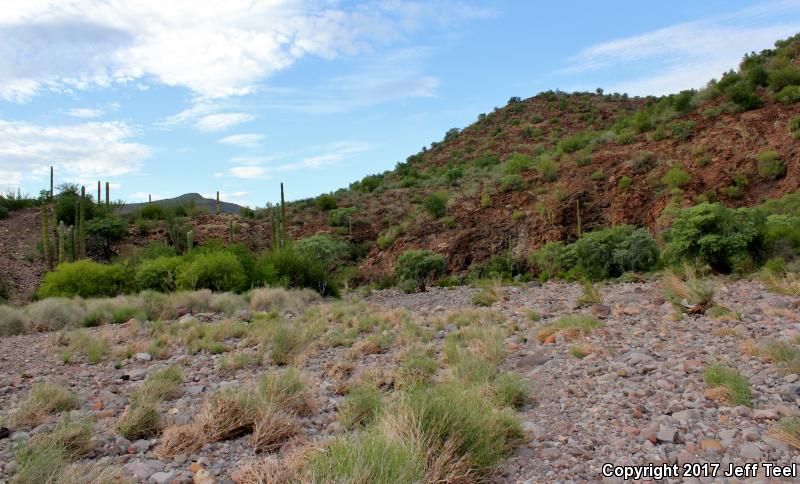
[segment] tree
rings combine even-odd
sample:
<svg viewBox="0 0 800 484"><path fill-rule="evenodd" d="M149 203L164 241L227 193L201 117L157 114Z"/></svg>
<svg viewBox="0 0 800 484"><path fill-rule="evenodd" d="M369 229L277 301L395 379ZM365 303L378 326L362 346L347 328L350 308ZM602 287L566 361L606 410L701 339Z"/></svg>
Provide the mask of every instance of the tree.
<svg viewBox="0 0 800 484"><path fill-rule="evenodd" d="M444 272L445 268L445 261L443 256L432 252L428 250L409 250L404 252L398 258L396 263L395 272L400 280L415 282L417 290L424 292L426 289L426 283L435 276Z"/></svg>

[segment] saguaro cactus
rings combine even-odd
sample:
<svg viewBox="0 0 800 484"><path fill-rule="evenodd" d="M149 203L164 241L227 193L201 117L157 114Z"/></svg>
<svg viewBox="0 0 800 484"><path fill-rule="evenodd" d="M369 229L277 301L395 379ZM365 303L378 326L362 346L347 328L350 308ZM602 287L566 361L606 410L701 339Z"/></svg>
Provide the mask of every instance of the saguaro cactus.
<svg viewBox="0 0 800 484"><path fill-rule="evenodd" d="M191 251L193 248L193 230L190 230L186 232L187 251Z"/></svg>
<svg viewBox="0 0 800 484"><path fill-rule="evenodd" d="M79 258L85 258L86 254L86 239L85 216L85 186L81 186L81 196L79 202L79 226L78 230L79 244Z"/></svg>
<svg viewBox="0 0 800 484"><path fill-rule="evenodd" d="M53 199L54 195L54 169L52 165L50 167L50 192L49 196L51 200Z"/></svg>
<svg viewBox="0 0 800 484"><path fill-rule="evenodd" d="M101 182L102 181L98 180L97 185L97 205L100 206L101 204Z"/></svg>
<svg viewBox="0 0 800 484"><path fill-rule="evenodd" d="M107 208L108 207L110 207L110 185L108 181L107 181L105 185L105 196L106 200L105 200Z"/></svg>
<svg viewBox="0 0 800 484"><path fill-rule="evenodd" d="M286 220L285 207L284 190L284 186L283 182L280 183L281 201L281 236L281 244L284 248L286 245L287 237Z"/></svg>
<svg viewBox="0 0 800 484"><path fill-rule="evenodd" d="M58 264L65 262L66 256L66 233L65 235L66 228L63 220L59 222L58 229Z"/></svg>
<svg viewBox="0 0 800 484"><path fill-rule="evenodd" d="M49 233L49 218L47 205L43 204L41 209L42 215L42 246L45 263L48 269L52 269L54 264L53 261L53 255L51 249Z"/></svg>

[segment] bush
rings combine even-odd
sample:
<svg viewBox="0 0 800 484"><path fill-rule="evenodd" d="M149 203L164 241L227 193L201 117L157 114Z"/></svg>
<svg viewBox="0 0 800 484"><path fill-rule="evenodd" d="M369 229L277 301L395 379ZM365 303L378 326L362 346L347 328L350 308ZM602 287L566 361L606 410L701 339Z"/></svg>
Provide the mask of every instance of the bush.
<svg viewBox="0 0 800 484"><path fill-rule="evenodd" d="M79 302L64 298L54 297L32 303L24 308L24 314L32 328L43 328L49 330L57 330L67 327L75 327L85 320L85 311Z"/></svg>
<svg viewBox="0 0 800 484"><path fill-rule="evenodd" d="M323 211L329 211L336 208L338 204L337 199L334 195L330 194L323 194L318 196L316 200L316 204L319 209Z"/></svg>
<svg viewBox="0 0 800 484"><path fill-rule="evenodd" d="M58 187L59 193L55 197L55 222L64 221L67 226L72 225L76 225L76 207L80 199L80 189L77 185L69 184L63 184ZM96 205L92 201L91 196L87 194L84 204L84 212L85 220L90 220L94 218Z"/></svg>
<svg viewBox="0 0 800 484"><path fill-rule="evenodd" d="M53 271L46 274L42 284L38 291L38 295L43 298L60 296L65 297L79 296L86 298L91 297L114 296L124 293L131 288L131 276L130 271L124 264L101 264L87 260L82 260L76 262L59 264Z"/></svg>
<svg viewBox="0 0 800 484"><path fill-rule="evenodd" d="M791 119L788 125L790 131L795 139L800 139L800 114Z"/></svg>
<svg viewBox="0 0 800 484"><path fill-rule="evenodd" d="M758 154L757 166L758 172L761 177L774 180L784 177L786 174L786 165L780 158L779 154L775 151L766 151Z"/></svg>
<svg viewBox="0 0 800 484"><path fill-rule="evenodd" d="M658 262L659 252L656 242L647 230L643 228L638 228L628 225L622 225L617 227L586 233L574 243L574 248L577 266L586 277L593 280L599 280L611 277L620 277L624 272L637 271L646 271L652 269Z"/></svg>
<svg viewBox="0 0 800 484"><path fill-rule="evenodd" d="M682 187L688 183L690 178L689 174L680 166L675 166L670 168L666 174L662 178L662 182L668 187L672 189L676 189Z"/></svg>
<svg viewBox="0 0 800 484"><path fill-rule="evenodd" d="M430 215L435 218L440 218L445 214L448 195L446 192L438 192L428 196L424 201L424 206Z"/></svg>
<svg viewBox="0 0 800 484"><path fill-rule="evenodd" d="M162 256L151 260L147 260L138 266L135 272L135 279L136 287L140 290L154 290L164 292L169 292L174 291L177 287L176 281L178 273L183 260L180 256Z"/></svg>
<svg viewBox="0 0 800 484"><path fill-rule="evenodd" d="M793 104L800 101L800 86L794 85L796 86L786 86L776 95L776 99L781 102L787 104Z"/></svg>
<svg viewBox="0 0 800 484"><path fill-rule="evenodd" d="M505 163L505 170L507 174L518 174L529 169L533 165L534 161L530 156L519 153L512 153L507 159Z"/></svg>
<svg viewBox="0 0 800 484"><path fill-rule="evenodd" d="M727 87L724 91L727 99L744 110L749 110L756 109L762 106L763 102L750 84L743 80L742 80Z"/></svg>
<svg viewBox="0 0 800 484"><path fill-rule="evenodd" d="M379 416L383 406L383 393L375 387L365 385L353 389L346 395L338 409L338 417L344 427L348 429L352 429L358 426L367 426Z"/></svg>
<svg viewBox="0 0 800 484"><path fill-rule="evenodd" d="M118 241L128 235L128 225L125 220L116 218L100 218L86 221L86 230L89 235L97 237L107 241Z"/></svg>
<svg viewBox="0 0 800 484"><path fill-rule="evenodd" d="M12 335L21 334L26 330L25 319L21 311L15 308L3 305L0 305L0 336L8 336Z"/></svg>
<svg viewBox="0 0 800 484"><path fill-rule="evenodd" d="M684 140L688 139L691 135L696 125L696 123L692 121L685 121L683 122L676 122L670 125L670 129L672 133L673 138L680 140Z"/></svg>
<svg viewBox="0 0 800 484"><path fill-rule="evenodd" d="M566 153L572 153L582 149L597 138L597 133L589 131L587 132L582 132L561 140L556 145L556 149Z"/></svg>
<svg viewBox="0 0 800 484"><path fill-rule="evenodd" d="M758 210L746 209L731 209L719 204L703 203L680 211L673 222L672 227L664 234L667 241L664 251L665 260L672 263L684 261L708 264L711 268L719 272L727 273L732 270L737 260L754 256L758 257L762 247L766 221L765 215Z"/></svg>
<svg viewBox="0 0 800 484"><path fill-rule="evenodd" d="M351 222L352 216L358 211L356 207L345 207L333 209L329 211L329 225L335 227L348 227Z"/></svg>
<svg viewBox="0 0 800 484"><path fill-rule="evenodd" d="M300 252L291 247L287 247L265 251L257 261L257 283L262 284L298 288L310 288L316 290L321 296L338 296L338 289L333 280L331 272L319 259L311 257Z"/></svg>
<svg viewBox="0 0 800 484"><path fill-rule="evenodd" d="M623 190L627 189L631 186L633 181L630 177L626 176L622 176L619 180L618 183L618 187Z"/></svg>
<svg viewBox="0 0 800 484"><path fill-rule="evenodd" d="M769 72L768 81L769 86L773 92L780 92L788 86L800 85L800 69L790 64L784 67L774 69Z"/></svg>
<svg viewBox="0 0 800 484"><path fill-rule="evenodd" d="M332 269L340 265L345 261L350 258L352 251L350 244L346 241L327 234L318 234L313 236L295 241L293 244L294 249L303 256L318 260L327 268Z"/></svg>
<svg viewBox="0 0 800 484"><path fill-rule="evenodd" d="M516 174L512 174L503 176L500 181L501 188L505 191L511 190L516 191L522 190L527 186L526 182L521 175Z"/></svg>
<svg viewBox="0 0 800 484"><path fill-rule="evenodd" d="M9 211L5 206L1 205L0 206L0 220L4 219L8 217Z"/></svg>
<svg viewBox="0 0 800 484"><path fill-rule="evenodd" d="M409 250L404 252L398 257L395 268L395 272L399 279L414 282L418 290L425 291L426 283L431 279L445 271L445 261L443 256L432 252L428 250Z"/></svg>
<svg viewBox="0 0 800 484"><path fill-rule="evenodd" d="M530 259L531 264L542 280L546 280L571 270L576 264L576 258L573 245L566 245L562 242L548 242L541 248L532 253Z"/></svg>
<svg viewBox="0 0 800 484"><path fill-rule="evenodd" d="M227 291L236 292L246 289L249 284L244 270L240 262L234 254L228 252L216 251L217 252L200 253L194 256L181 266L176 280L177 286L182 289L209 289L213 291L223 292Z"/></svg>
<svg viewBox="0 0 800 484"><path fill-rule="evenodd" d="M539 172L541 176L544 181L555 181L558 177L558 165L553 159L548 156L542 156L536 161L535 169Z"/></svg>

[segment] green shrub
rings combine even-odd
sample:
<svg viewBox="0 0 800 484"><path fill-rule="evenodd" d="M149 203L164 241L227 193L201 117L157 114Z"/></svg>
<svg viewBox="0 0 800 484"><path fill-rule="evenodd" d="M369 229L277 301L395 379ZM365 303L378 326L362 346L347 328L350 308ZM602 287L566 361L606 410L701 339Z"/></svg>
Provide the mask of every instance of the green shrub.
<svg viewBox="0 0 800 484"><path fill-rule="evenodd" d="M174 291L177 287L176 281L177 275L183 262L183 258L176 256L162 256L151 260L146 260L137 267L135 271L135 277L136 287L140 290L154 290L164 292L169 292Z"/></svg>
<svg viewBox="0 0 800 484"><path fill-rule="evenodd" d="M616 134L613 139L615 144L622 145L628 145L634 143L636 140L636 134L630 130L626 129Z"/></svg>
<svg viewBox="0 0 800 484"><path fill-rule="evenodd" d="M505 163L505 170L507 174L518 174L529 169L533 165L534 161L530 156L519 153L512 153L507 159Z"/></svg>
<svg viewBox="0 0 800 484"><path fill-rule="evenodd" d="M530 397L530 389L521 377L511 372L499 374L495 380L495 398L499 406L504 407L520 408L527 402Z"/></svg>
<svg viewBox="0 0 800 484"><path fill-rule="evenodd" d="M697 261L708 265L717 271L727 273L733 269L735 261L744 257L758 256L762 247L766 221L765 215L758 210L746 209L731 209L719 204L702 203L679 211L665 237L667 242L664 251L665 261L673 263L684 261L692 262Z"/></svg>
<svg viewBox="0 0 800 484"><path fill-rule="evenodd" d="M57 330L67 327L74 327L85 319L85 310L78 301L59 297L52 297L26 305L23 311L25 316L29 322L31 328L45 328L49 330Z"/></svg>
<svg viewBox="0 0 800 484"><path fill-rule="evenodd" d="M337 199L334 195L330 194L323 194L318 196L316 200L316 204L319 209L323 211L329 211L337 208L338 203Z"/></svg>
<svg viewBox="0 0 800 484"><path fill-rule="evenodd" d="M582 132L561 140L556 145L556 149L565 153L572 153L584 148L597 138L597 133L592 131L588 131L586 132Z"/></svg>
<svg viewBox="0 0 800 484"><path fill-rule="evenodd" d="M301 255L318 261L328 268L332 269L343 264L346 260L350 258L352 251L350 244L346 241L328 234L318 234L313 236L297 240L293 244L294 249Z"/></svg>
<svg viewBox="0 0 800 484"><path fill-rule="evenodd" d="M800 85L800 68L790 64L783 67L775 68L769 72L768 85L773 92L781 92L786 87Z"/></svg>
<svg viewBox="0 0 800 484"><path fill-rule="evenodd" d="M651 270L657 263L659 255L658 247L654 239L645 228L637 228L627 224L607 229L586 233L574 243L576 264L585 276L593 280L599 280L611 277L618 277L626 272Z"/></svg>
<svg viewBox="0 0 800 484"><path fill-rule="evenodd" d="M800 139L800 114L791 119L788 125L790 131L795 139Z"/></svg>
<svg viewBox="0 0 800 484"><path fill-rule="evenodd" d="M501 178L500 181L501 188L505 191L517 191L525 189L527 185L526 182L522 176L517 174L509 174L511 175L506 175Z"/></svg>
<svg viewBox="0 0 800 484"><path fill-rule="evenodd" d="M418 290L425 291L426 283L438 275L444 272L445 268L445 261L443 256L432 252L428 250L407 250L398 257L395 268L395 273L400 280L413 281Z"/></svg>
<svg viewBox="0 0 800 484"><path fill-rule="evenodd" d="M531 265L539 275L540 279L546 280L571 270L577 263L573 245L566 245L562 242L548 242L541 248L535 251L531 254L530 261Z"/></svg>
<svg viewBox="0 0 800 484"><path fill-rule="evenodd" d="M86 222L86 230L87 234L100 238L107 241L116 241L121 239L128 235L128 224L124 219L114 218L95 218Z"/></svg>
<svg viewBox="0 0 800 484"><path fill-rule="evenodd" d="M690 176L682 167L678 166L672 166L662 178L662 182L668 187L672 189L680 188L687 184L690 180Z"/></svg>
<svg viewBox="0 0 800 484"><path fill-rule="evenodd" d="M703 375L705 384L710 388L723 388L726 392L725 398L733 405L740 405L752 407L752 396L748 381L738 370L720 365L713 365L705 368Z"/></svg>
<svg viewBox="0 0 800 484"><path fill-rule="evenodd" d="M63 184L57 187L59 192L55 197L55 221L64 221L66 225L76 225L75 214L76 216L76 206L80 199L80 186L72 184ZM92 201L91 197L88 193L84 204L84 208L85 220L91 220L95 215L96 206Z"/></svg>
<svg viewBox="0 0 800 484"><path fill-rule="evenodd" d="M619 180L618 183L618 187L623 190L627 189L631 186L633 181L630 177L626 176L622 176Z"/></svg>
<svg viewBox="0 0 800 484"><path fill-rule="evenodd" d="M338 291L330 270L319 260L306 255L296 250L292 246L288 247L272 249L263 253L257 261L257 284L263 284L293 288L308 288L313 289L323 296L336 296Z"/></svg>
<svg viewBox="0 0 800 484"><path fill-rule="evenodd" d="M758 154L757 166L758 172L761 177L774 180L784 177L786 174L786 165L780 158L779 154L775 151L766 151Z"/></svg>
<svg viewBox="0 0 800 484"><path fill-rule="evenodd" d="M796 85L792 86L786 86L776 95L776 99L781 102L787 104L792 104L797 103L800 99L800 86Z"/></svg>
<svg viewBox="0 0 800 484"><path fill-rule="evenodd" d="M8 217L9 211L5 206L1 205L0 206L0 220L4 219Z"/></svg>
<svg viewBox="0 0 800 484"><path fill-rule="evenodd" d="M594 181L597 181L604 180L606 176L605 175L604 171L601 169L595 171L590 175L590 179Z"/></svg>
<svg viewBox="0 0 800 484"><path fill-rule="evenodd" d="M436 192L425 198L424 203L425 208L433 218L440 218L445 214L448 195L446 192Z"/></svg>
<svg viewBox="0 0 800 484"><path fill-rule="evenodd" d="M348 429L352 429L358 426L366 426L370 424L380 415L383 405L383 396L382 392L373 386L364 385L353 389L346 395L338 409L338 417L344 427Z"/></svg>
<svg viewBox="0 0 800 484"><path fill-rule="evenodd" d="M763 102L754 89L748 82L742 80L727 87L724 91L727 99L738 106L743 110L749 110L756 109L762 106Z"/></svg>
<svg viewBox="0 0 800 484"><path fill-rule="evenodd" d="M46 274L38 291L39 297L43 298L60 296L65 297L80 296L86 298L90 297L113 296L123 293L132 288L130 271L124 264L102 264L86 260L59 264L54 270Z"/></svg>
<svg viewBox="0 0 800 484"><path fill-rule="evenodd" d="M539 173L544 181L555 181L558 177L558 165L550 156L543 155L536 160L535 169Z"/></svg>
<svg viewBox="0 0 800 484"><path fill-rule="evenodd" d="M349 227L351 223L353 215L359 210L355 207L344 207L340 208L336 208L329 211L329 225L335 227Z"/></svg>
<svg viewBox="0 0 800 484"><path fill-rule="evenodd" d="M182 289L209 289L213 291L223 292L227 291L235 292L247 289L248 281L244 270L240 262L234 254L222 251L199 253L188 260L181 266L176 279L177 286Z"/></svg>
<svg viewBox="0 0 800 484"><path fill-rule="evenodd" d="M147 220L162 220L166 218L166 212L165 208L158 204L149 203L138 210L134 218L139 218Z"/></svg>
<svg viewBox="0 0 800 484"><path fill-rule="evenodd" d="M671 131L673 138L679 140L685 140L689 138L696 127L696 123L693 121L685 121L679 122L672 123L669 127Z"/></svg>

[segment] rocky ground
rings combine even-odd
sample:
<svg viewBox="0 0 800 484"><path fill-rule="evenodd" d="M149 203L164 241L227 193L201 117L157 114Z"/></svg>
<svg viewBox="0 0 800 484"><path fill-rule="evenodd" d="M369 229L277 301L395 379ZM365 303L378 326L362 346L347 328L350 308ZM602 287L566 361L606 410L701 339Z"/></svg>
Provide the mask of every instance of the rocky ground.
<svg viewBox="0 0 800 484"><path fill-rule="evenodd" d="M41 215L38 209L32 208L13 212L5 219L0 219L0 284L6 284L10 291L10 301L19 303L27 299L37 288L45 271L45 265L36 249L36 245L41 239Z"/></svg>
<svg viewBox="0 0 800 484"><path fill-rule="evenodd" d="M502 288L507 300L495 303L490 309L504 314L518 329L505 341L510 353L504 365L522 375L532 390L533 400L519 411L529 436L492 478L493 482L622 482L600 476L603 463L628 464L707 462L727 463L768 462L787 464L798 461L800 452L770 434L781 417L800 414L800 379L759 356L756 347L771 340L795 341L800 334L800 300L769 292L757 282L720 280L715 299L734 313L726 318L695 315L676 320L672 306L663 300L659 281L601 286L602 304L578 306L581 285L554 282ZM176 363L184 367L185 378L181 397L163 404L165 425L189 422L207 395L223 387L252 381L264 368L221 369L221 355L180 351L162 361L140 351L130 358L108 359L92 366L80 358L64 364L54 348L52 333L0 338L0 414L7 414L24 399L32 385L37 381L63 382L77 393L82 407L73 413L93 413L98 419L90 462L116 465L143 482L230 482L240 478L240 469L255 457L248 436L204 445L198 452L160 460L155 454L158 438L130 441L116 435L114 421L123 411L134 388L155 369ZM300 357L295 363L311 378L317 412L302 421L304 438L321 441L344 431L335 414L342 397L331 366L346 359L346 347L334 347ZM370 304L387 309L403 308L435 331L434 342L442 340L455 326L435 324L445 314L474 307L471 300L477 289L460 287L407 295L394 290L375 292L365 297ZM740 369L751 385L754 406L729 406L711 395L703 381L703 369L716 362ZM605 326L575 341L560 335L541 344L536 337L537 328L569 313L594 313ZM0 481L11 478L16 468L12 448L37 433L48 431L55 424L48 422L31 429L14 429L9 437L0 439ZM397 362L394 349L358 356L353 373L390 373ZM131 324L92 330L120 344L136 337ZM719 478L675 479L670 482L740 482ZM201 321L221 321L218 314L194 315ZM248 351L245 343L238 343L239 350ZM771 482L762 477L748 482ZM797 482L795 477L774 482Z"/></svg>

